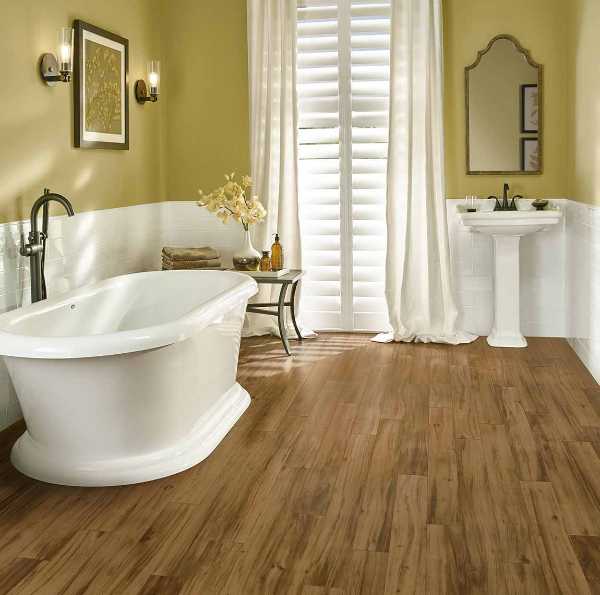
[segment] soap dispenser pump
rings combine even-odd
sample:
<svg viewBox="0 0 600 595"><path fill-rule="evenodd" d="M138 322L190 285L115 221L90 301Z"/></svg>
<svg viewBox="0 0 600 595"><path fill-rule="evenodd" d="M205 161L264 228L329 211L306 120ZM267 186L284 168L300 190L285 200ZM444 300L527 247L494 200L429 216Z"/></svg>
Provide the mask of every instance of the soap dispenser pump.
<svg viewBox="0 0 600 595"><path fill-rule="evenodd" d="M274 242L271 248L271 271L278 271L283 269L283 249L279 240L279 236L276 232Z"/></svg>

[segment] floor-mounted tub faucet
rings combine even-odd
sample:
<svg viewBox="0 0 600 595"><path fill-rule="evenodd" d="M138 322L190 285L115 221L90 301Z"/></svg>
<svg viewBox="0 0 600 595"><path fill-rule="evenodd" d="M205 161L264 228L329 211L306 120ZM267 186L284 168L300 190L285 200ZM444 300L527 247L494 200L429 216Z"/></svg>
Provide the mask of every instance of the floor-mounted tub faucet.
<svg viewBox="0 0 600 595"><path fill-rule="evenodd" d="M46 240L48 236L49 206L49 201L56 201L63 205L69 217L74 216L74 210L70 201L65 197L59 194L51 192L46 188L43 195L36 200L32 206L30 218L30 230L28 238L29 243L25 244L23 235L21 239L20 255L30 257L31 299L32 303L46 299L47 295L44 271ZM43 208L42 232L38 231L38 216L40 208Z"/></svg>

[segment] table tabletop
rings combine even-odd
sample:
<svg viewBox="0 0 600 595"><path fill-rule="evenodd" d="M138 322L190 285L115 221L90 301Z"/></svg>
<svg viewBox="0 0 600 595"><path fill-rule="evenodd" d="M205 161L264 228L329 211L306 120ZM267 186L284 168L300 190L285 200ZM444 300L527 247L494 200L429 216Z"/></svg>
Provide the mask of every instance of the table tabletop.
<svg viewBox="0 0 600 595"><path fill-rule="evenodd" d="M303 270L291 270L287 273L279 277L262 277L253 275L249 275L259 284L285 284L297 282L306 272ZM239 272L244 273L244 271L234 271Z"/></svg>

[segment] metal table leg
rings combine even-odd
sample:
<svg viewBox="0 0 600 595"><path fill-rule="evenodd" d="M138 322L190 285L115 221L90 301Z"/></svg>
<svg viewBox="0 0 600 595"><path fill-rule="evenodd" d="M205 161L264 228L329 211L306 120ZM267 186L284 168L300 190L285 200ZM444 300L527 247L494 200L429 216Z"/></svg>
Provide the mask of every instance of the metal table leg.
<svg viewBox="0 0 600 595"><path fill-rule="evenodd" d="M285 326L285 298L287 290L288 283L283 283L280 292L278 303L278 308L277 313L278 323L281 339L287 354L289 357L291 354Z"/></svg>
<svg viewBox="0 0 600 595"><path fill-rule="evenodd" d="M293 325L299 341L303 341L303 338L297 324L295 314L295 299L298 282L298 280L292 284L291 298L290 301L290 309Z"/></svg>

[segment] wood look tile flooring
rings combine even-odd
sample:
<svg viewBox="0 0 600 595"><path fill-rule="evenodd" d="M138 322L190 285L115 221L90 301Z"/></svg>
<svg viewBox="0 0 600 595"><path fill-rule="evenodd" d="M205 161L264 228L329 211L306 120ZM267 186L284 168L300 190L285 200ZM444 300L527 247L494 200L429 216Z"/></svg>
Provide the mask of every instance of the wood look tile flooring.
<svg viewBox="0 0 600 595"><path fill-rule="evenodd" d="M263 338L244 341L238 378L254 398L251 407L210 458L187 472L155 482L127 487L86 489L50 486L23 477L10 466L7 455L18 430L3 433L0 445L0 593L187 594L292 594L309 595L447 593L570 595L600 593L600 389L563 339L533 339L525 350L490 349L483 339L465 346L374 344L367 336L339 334L293 344L294 358L286 358L277 339Z"/></svg>

